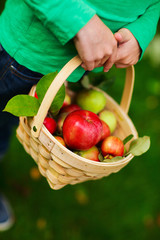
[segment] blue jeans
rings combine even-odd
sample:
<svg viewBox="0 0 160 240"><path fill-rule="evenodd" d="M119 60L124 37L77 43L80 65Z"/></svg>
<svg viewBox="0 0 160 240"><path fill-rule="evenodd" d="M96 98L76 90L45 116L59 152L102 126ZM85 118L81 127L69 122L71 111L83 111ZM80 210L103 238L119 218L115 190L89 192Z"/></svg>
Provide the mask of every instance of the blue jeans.
<svg viewBox="0 0 160 240"><path fill-rule="evenodd" d="M9 142L13 127L18 124L18 117L16 117L6 112L2 112L2 111L9 100L10 99L14 96L18 94L28 94L32 86L37 83L42 76L42 74L35 72L34 72L19 64L7 53L1 45L0 46L0 156L4 154L8 148L9 144Z"/></svg>

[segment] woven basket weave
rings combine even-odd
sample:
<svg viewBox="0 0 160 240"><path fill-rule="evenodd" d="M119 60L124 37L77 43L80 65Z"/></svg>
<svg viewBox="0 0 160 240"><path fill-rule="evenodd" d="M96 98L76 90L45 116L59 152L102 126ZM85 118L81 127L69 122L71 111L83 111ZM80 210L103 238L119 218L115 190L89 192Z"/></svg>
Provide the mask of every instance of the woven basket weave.
<svg viewBox="0 0 160 240"><path fill-rule="evenodd" d="M93 180L101 178L117 172L131 161L134 155L130 154L119 161L110 163L92 161L79 156L75 154L60 144L50 133L43 124L43 122L47 114L51 104L57 92L68 77L82 62L78 56L76 56L67 63L58 74L50 86L43 100L36 116L32 118L26 117L20 117L20 122L17 131L17 137L28 154L30 154L37 164L40 172L47 180L52 189L59 189L68 184L75 184L89 180ZM113 134L123 139L130 134L133 134L134 138L138 137L137 132L131 120L127 115L131 100L134 82L134 69L133 66L126 69L126 78L120 106L115 100L105 93L103 92L107 100L107 105L106 109L113 111L117 119L117 127L115 133ZM31 90L29 94L34 97L35 85Z"/></svg>

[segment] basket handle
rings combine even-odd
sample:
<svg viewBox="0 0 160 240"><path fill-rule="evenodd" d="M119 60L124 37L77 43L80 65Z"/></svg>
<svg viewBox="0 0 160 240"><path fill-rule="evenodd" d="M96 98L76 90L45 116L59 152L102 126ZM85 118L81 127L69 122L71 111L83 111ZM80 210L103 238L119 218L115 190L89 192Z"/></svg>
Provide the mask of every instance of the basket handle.
<svg viewBox="0 0 160 240"><path fill-rule="evenodd" d="M74 57L61 69L61 70L54 79L47 91L41 104L37 114L33 119L31 126L31 132L34 137L38 137L45 118L47 114L51 104L58 91L62 85L65 81L76 68L81 65L82 61L79 57L78 55ZM122 99L120 105L124 112L128 113L132 95L134 83L134 68L133 66L126 68L126 77L124 89L122 96Z"/></svg>

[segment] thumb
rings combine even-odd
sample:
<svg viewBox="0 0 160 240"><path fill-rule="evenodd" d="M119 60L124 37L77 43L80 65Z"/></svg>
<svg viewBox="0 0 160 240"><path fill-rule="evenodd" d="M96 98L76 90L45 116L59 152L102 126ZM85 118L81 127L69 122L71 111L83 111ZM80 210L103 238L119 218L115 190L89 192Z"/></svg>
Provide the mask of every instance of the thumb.
<svg viewBox="0 0 160 240"><path fill-rule="evenodd" d="M129 41L130 39L130 31L128 29L124 28L120 29L118 32L117 31L114 35L116 39L119 43L123 43Z"/></svg>

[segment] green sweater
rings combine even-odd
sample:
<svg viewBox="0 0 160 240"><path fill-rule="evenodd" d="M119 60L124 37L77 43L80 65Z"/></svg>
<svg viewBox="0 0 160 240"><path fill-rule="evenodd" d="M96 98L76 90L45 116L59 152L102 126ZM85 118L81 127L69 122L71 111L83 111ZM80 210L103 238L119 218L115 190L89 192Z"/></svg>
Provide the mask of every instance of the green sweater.
<svg viewBox="0 0 160 240"><path fill-rule="evenodd" d="M5 8L0 17L0 42L8 53L18 62L32 70L45 74L58 70L59 71L67 61L77 54L72 39L81 28L96 14L100 17L103 22L110 28L113 33L123 27L128 28L133 34L138 41L143 53L155 34L160 12L160 0L105 0L101 1L97 0L17 0L7 0ZM77 81L83 73L83 70L79 68L71 77L69 81Z"/></svg>

